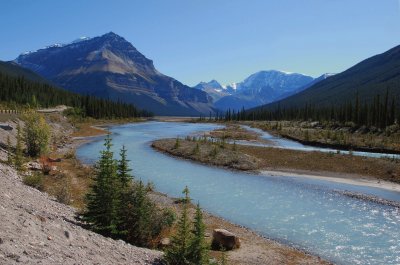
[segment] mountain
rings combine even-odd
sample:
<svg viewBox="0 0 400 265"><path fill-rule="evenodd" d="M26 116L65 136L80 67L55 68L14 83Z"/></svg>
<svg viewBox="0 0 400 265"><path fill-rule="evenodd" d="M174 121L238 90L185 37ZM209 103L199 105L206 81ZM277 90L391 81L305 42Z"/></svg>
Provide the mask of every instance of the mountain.
<svg viewBox="0 0 400 265"><path fill-rule="evenodd" d="M214 103L223 97L231 95L236 91L230 86L225 86L227 87L222 86L219 82L215 80L211 80L210 82L201 82L193 88L195 88L204 91L209 94L212 98Z"/></svg>
<svg viewBox="0 0 400 265"><path fill-rule="evenodd" d="M49 83L47 80L34 72L28 69L23 68L21 67L17 64L13 62L8 62L0 61L0 73L11 76L15 77L22 76L28 80L36 82Z"/></svg>
<svg viewBox="0 0 400 265"><path fill-rule="evenodd" d="M345 71L339 74L334 75L313 85L307 89L297 94L291 96L280 101L257 108L275 109L279 106L282 107L300 107L309 104L316 106L336 106L351 102L353 103L357 95L359 99L360 103L369 103L373 102L375 96L380 95L382 99L388 89L390 97L396 98L397 105L400 101L400 46L397 46L381 54L369 58L359 63Z"/></svg>
<svg viewBox="0 0 400 265"><path fill-rule="evenodd" d="M313 77L295 73L289 73L273 70L268 71L260 71L248 77L242 82L234 84L235 90L229 95L223 97L216 101L214 105L217 108L222 110L231 109L235 109L250 108L276 101L306 88L308 84L314 81Z"/></svg>
<svg viewBox="0 0 400 265"><path fill-rule="evenodd" d="M212 107L212 99L206 92L186 86L178 81L157 71L154 66L152 61L139 52L133 45L117 34L111 32L99 37L89 38L82 38L69 44L57 44L35 51L22 54L15 60L16 63L37 73L60 87L70 91L134 104L140 108L151 111L158 115L192 115L207 114L214 111Z"/></svg>

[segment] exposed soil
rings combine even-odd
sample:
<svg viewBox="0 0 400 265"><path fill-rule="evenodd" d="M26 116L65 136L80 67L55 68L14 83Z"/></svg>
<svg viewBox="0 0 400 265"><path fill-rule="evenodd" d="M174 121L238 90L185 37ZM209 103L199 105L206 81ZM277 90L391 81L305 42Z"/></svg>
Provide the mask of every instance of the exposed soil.
<svg viewBox="0 0 400 265"><path fill-rule="evenodd" d="M15 264L19 263L28 264L158 264L157 260L161 257L162 253L157 251L134 247L121 241L115 241L84 229L75 223L76 210L66 205L57 202L46 194L23 184L19 175L13 168L0 163L0 243L0 264Z"/></svg>

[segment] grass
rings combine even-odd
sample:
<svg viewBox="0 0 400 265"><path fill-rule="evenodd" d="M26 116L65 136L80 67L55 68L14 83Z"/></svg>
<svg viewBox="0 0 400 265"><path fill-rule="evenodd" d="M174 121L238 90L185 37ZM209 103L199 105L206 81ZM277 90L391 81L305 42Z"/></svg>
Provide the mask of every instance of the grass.
<svg viewBox="0 0 400 265"><path fill-rule="evenodd" d="M357 127L353 124L349 124L341 125L333 123L306 122L286 121L276 122L272 121L267 121L263 122L248 122L249 125L278 135L312 143L325 145L340 146L346 147L347 149L354 148L376 149L387 150L400 151L400 125L394 125L389 127L384 130L376 128Z"/></svg>
<svg viewBox="0 0 400 265"><path fill-rule="evenodd" d="M202 163L242 170L253 170L259 167L257 158L234 150L233 145L228 145L222 141L218 142L214 142L203 140L198 140L180 139L178 147L176 144L176 139L163 139L152 142L152 147L160 151L168 153L172 155L197 161Z"/></svg>
<svg viewBox="0 0 400 265"><path fill-rule="evenodd" d="M216 129L210 132L209 133L210 136L216 138L230 140L260 140L259 138L259 134L247 130L243 128L236 124L229 124L224 128L220 129Z"/></svg>
<svg viewBox="0 0 400 265"><path fill-rule="evenodd" d="M367 176L389 181L400 183L400 160L371 158L333 153L314 152L310 152L273 148L245 146L237 146L238 151L256 157L259 161L260 169L285 170L290 169L320 172L331 172L345 174L353 174L361 176Z"/></svg>
<svg viewBox="0 0 400 265"><path fill-rule="evenodd" d="M52 172L43 178L43 191L57 198L58 201L65 204L69 204L80 210L84 209L85 205L85 196L89 189L92 182L93 169L83 165L76 159L74 153L70 152L63 156L62 161L54 164L57 168L57 170ZM61 157L56 154L53 154L52 157Z"/></svg>

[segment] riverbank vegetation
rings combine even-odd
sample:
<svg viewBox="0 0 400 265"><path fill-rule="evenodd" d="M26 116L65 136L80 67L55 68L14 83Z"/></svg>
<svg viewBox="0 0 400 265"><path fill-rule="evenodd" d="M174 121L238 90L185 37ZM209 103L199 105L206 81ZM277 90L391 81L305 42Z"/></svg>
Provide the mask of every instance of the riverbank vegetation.
<svg viewBox="0 0 400 265"><path fill-rule="evenodd" d="M400 160L389 158L371 158L338 153L310 152L275 148L271 147L264 147L240 145L235 143L226 143L225 138L215 139L186 137L185 139L165 139L157 140L152 143L153 148L171 155L211 165L220 166L241 170L265 170L288 171L302 171L315 174L320 173L331 175L332 174L351 175L354 177L370 177L400 183ZM236 131L235 126L227 126L224 131L228 135L230 130ZM253 132L243 129L240 134L248 133L253 136ZM218 133L213 135L221 135L220 129L217 129Z"/></svg>
<svg viewBox="0 0 400 265"><path fill-rule="evenodd" d="M280 136L302 142L309 145L313 145L331 147L336 147L339 149L396 153L400 153L400 126L396 124L388 127L384 129L363 127L359 127L352 123L342 125L332 122L309 122L289 121L271 122L266 121L264 122L247 122L246 124Z"/></svg>
<svg viewBox="0 0 400 265"><path fill-rule="evenodd" d="M203 163L208 164L242 170L254 170L259 168L259 163L258 159L250 155L238 151L236 143L229 145L224 139L220 140L215 140L204 137L197 138L195 137L188 137L184 139L175 138L177 139L165 139L157 140L152 143L152 147L160 151L176 156L189 159Z"/></svg>

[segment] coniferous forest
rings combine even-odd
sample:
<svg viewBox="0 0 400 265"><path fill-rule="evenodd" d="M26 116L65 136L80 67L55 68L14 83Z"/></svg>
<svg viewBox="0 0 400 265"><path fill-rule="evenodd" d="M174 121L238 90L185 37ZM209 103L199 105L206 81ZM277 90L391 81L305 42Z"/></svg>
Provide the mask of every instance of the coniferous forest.
<svg viewBox="0 0 400 265"><path fill-rule="evenodd" d="M31 107L41 107L45 108L52 107L59 105L65 105L73 107L75 114L78 114L84 117L101 118L129 118L151 116L151 113L144 110L137 109L134 105L102 99L87 95L80 95L60 89L45 83L31 81L23 77L14 77L0 72L0 102L7 102L9 106L13 104L20 105L28 105Z"/></svg>
<svg viewBox="0 0 400 265"><path fill-rule="evenodd" d="M351 122L358 126L362 126L382 128L392 125L400 121L400 108L395 96L390 95L388 89L384 95L376 95L371 102L360 102L358 95L355 95L354 100L340 105L322 106L317 106L310 104L306 104L302 107L283 107L278 106L274 108L265 108L261 107L253 109L247 110L242 109L241 111L229 110L222 114L217 116L218 120L232 121L233 120L268 120L279 121L284 120L311 121L323 121L336 122L341 124L345 124Z"/></svg>

